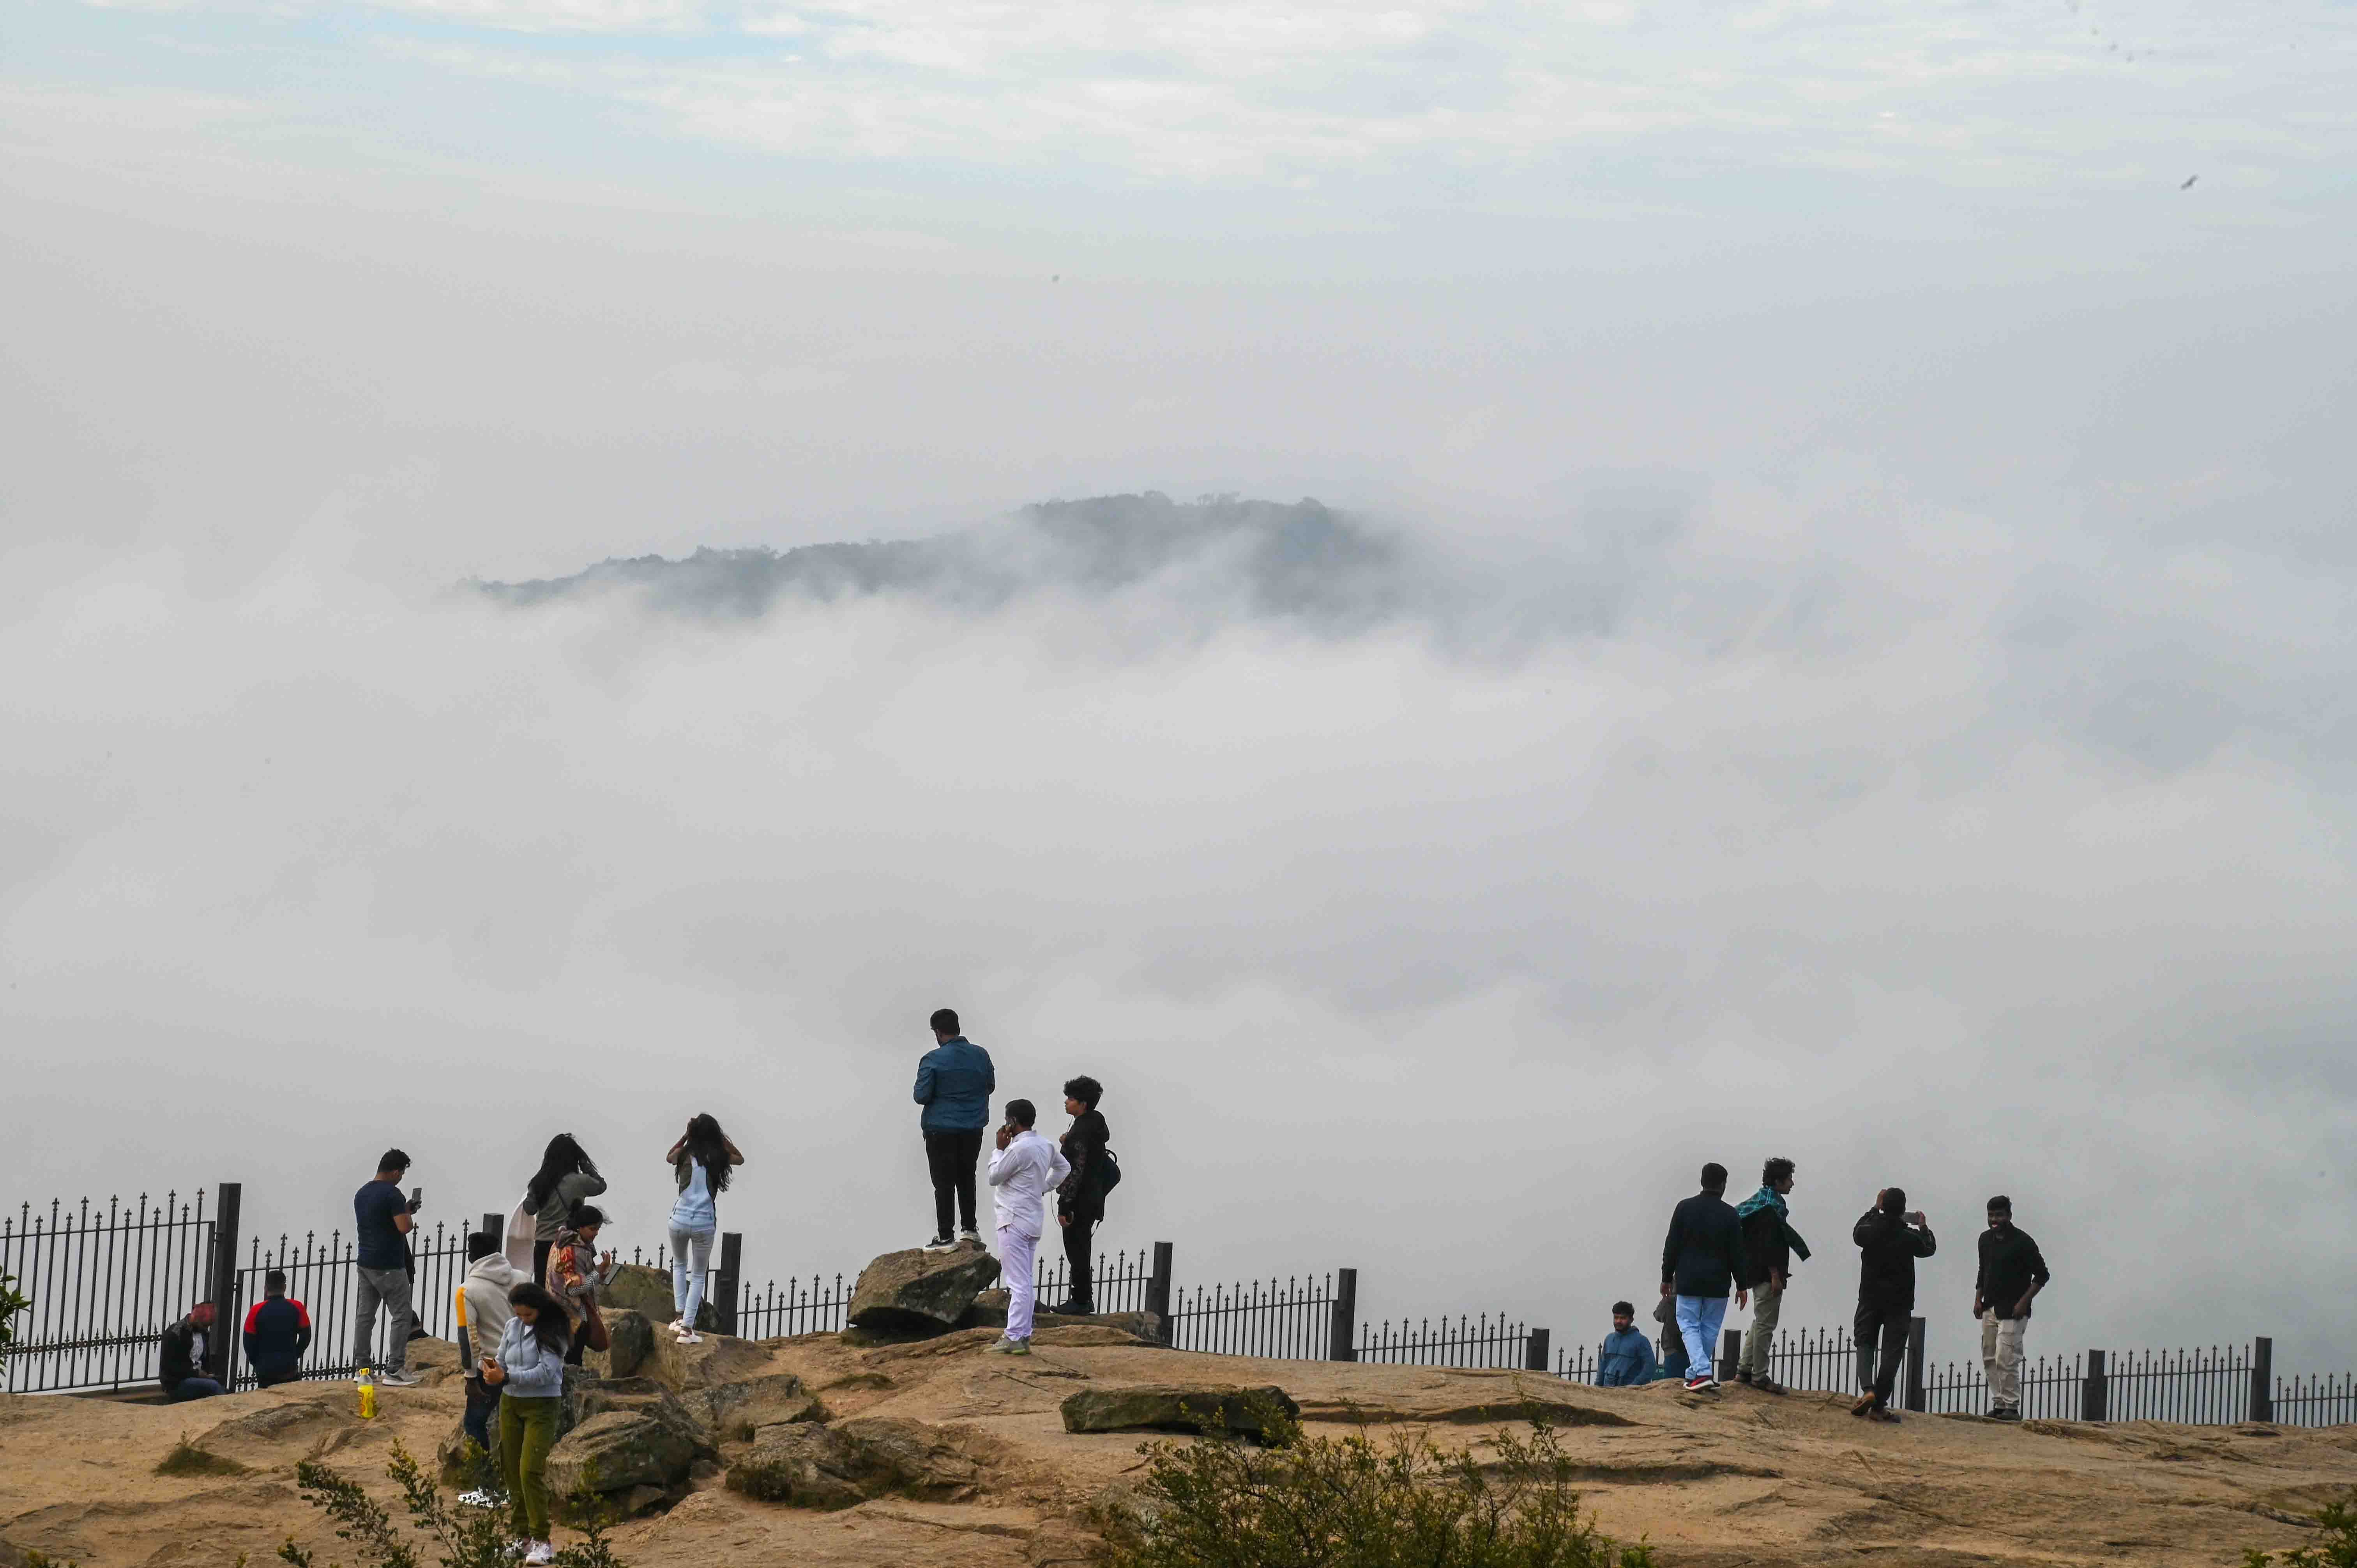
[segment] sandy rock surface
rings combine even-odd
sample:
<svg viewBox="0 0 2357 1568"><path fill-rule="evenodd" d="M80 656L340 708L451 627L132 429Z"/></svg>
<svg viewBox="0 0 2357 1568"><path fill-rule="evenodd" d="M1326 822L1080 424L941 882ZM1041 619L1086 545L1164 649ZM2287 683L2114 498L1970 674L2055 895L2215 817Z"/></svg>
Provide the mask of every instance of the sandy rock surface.
<svg viewBox="0 0 2357 1568"><path fill-rule="evenodd" d="M2125 1563L2236 1568L2246 1547L2279 1550L2314 1538L2298 1519L2357 1486L2357 1430L2003 1424L1917 1416L1896 1427L1865 1426L1831 1396L1578 1388L1531 1374L1269 1361L1163 1351L1106 1325L1042 1326L1031 1358L991 1356L982 1329L912 1344L858 1348L830 1334L726 1347L681 1373L762 1380L748 1413L800 1412L795 1388L821 1401L827 1422L738 1423L669 1507L622 1525L616 1540L631 1568L753 1561L866 1568L953 1562L974 1568L1079 1568L1088 1558L1092 1506L1135 1492L1141 1434L1067 1433L1060 1411L1071 1392L1172 1384L1283 1387L1300 1405L1313 1434L1356 1422L1420 1423L1448 1445L1480 1442L1528 1397L1548 1404L1604 1529L1625 1538L1649 1537L1671 1568L1875 1563L1893 1568ZM318 1457L393 1501L383 1466L396 1440L427 1461L463 1408L457 1382L381 1392L381 1419L361 1423L349 1383L294 1385L172 1408L56 1397L0 1396L0 1564L32 1548L91 1567L231 1568L241 1552L264 1563L288 1533L322 1552L342 1548L293 1484L296 1460ZM793 1508L728 1488L724 1471L766 1442L777 1452L856 1453L855 1479L832 1509ZM242 1473L159 1477L153 1471L182 1434Z"/></svg>

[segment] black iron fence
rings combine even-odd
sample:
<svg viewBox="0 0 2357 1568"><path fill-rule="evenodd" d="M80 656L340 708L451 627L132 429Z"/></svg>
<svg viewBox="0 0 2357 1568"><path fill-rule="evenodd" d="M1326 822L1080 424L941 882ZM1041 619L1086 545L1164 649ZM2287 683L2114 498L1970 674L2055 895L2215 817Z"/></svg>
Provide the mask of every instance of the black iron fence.
<svg viewBox="0 0 2357 1568"><path fill-rule="evenodd" d="M1362 1362L1544 1370L1547 1367L1549 1330L1484 1315L1475 1319L1462 1315L1452 1321L1448 1318L1361 1325L1353 1359Z"/></svg>
<svg viewBox="0 0 2357 1568"><path fill-rule="evenodd" d="M244 1262L236 1262L240 1187L221 1183L209 1216L205 1196L63 1205L0 1217L0 1268L33 1303L17 1321L17 1343L0 1369L5 1392L117 1389L154 1381L161 1334L200 1301L215 1305L210 1370L243 1388L253 1380L236 1347L245 1309L261 1297L267 1272L284 1270L289 1294L307 1303L315 1335L300 1368L304 1378L349 1377L358 1359L355 1249L340 1233L248 1240ZM1358 1319L1356 1271L1194 1286L1175 1283L1173 1245L1157 1241L1149 1251L1100 1254L1093 1281L1099 1310L1150 1313L1165 1342L1177 1349L1248 1357L1537 1369L1581 1383L1596 1380L1594 1346L1551 1347L1549 1331L1501 1314L1392 1322ZM2032 1419L2232 1423L2255 1421L2317 1427L2357 1422L2357 1374L2276 1377L2269 1338L2244 1346L2165 1351L2085 1351L2027 1360L2020 1371L2022 1414ZM842 1273L751 1283L743 1278L740 1237L723 1235L710 1294L723 1331L758 1338L841 1329L856 1281ZM1794 1389L1856 1394L1870 1377L1846 1329L1785 1330L1770 1351L1770 1376ZM1979 1358L1933 1364L1926 1353L1924 1319L1913 1319L1898 1385L1908 1410L1960 1414L1986 1409L1988 1382ZM465 1234L442 1225L413 1235L413 1305L424 1331L447 1340L455 1331L454 1295L466 1275ZM1036 1277L1043 1305L1069 1294L1067 1263L1042 1258ZM1725 1331L1717 1373L1731 1378L1741 1331ZM669 1268L662 1248L631 1261ZM487 1214L482 1227L497 1235L502 1218Z"/></svg>
<svg viewBox="0 0 2357 1568"><path fill-rule="evenodd" d="M86 1198L71 1208L54 1200L45 1214L21 1203L16 1217L0 1216L0 1274L13 1275L31 1304L16 1321L16 1340L0 1369L0 1389L12 1393L113 1386L151 1380L156 1376L159 1339L166 1329L209 1295L216 1263L218 1222L206 1213L206 1193L200 1188L190 1201L173 1192L157 1203L143 1194L131 1203L110 1197L102 1210Z"/></svg>

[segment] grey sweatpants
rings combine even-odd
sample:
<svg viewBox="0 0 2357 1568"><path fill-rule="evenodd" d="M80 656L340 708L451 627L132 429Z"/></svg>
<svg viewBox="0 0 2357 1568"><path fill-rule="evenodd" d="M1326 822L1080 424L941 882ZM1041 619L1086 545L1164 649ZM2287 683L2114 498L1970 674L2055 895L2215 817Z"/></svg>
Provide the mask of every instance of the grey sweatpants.
<svg viewBox="0 0 2357 1568"><path fill-rule="evenodd" d="M367 1365L377 1370L398 1372L404 1369L407 1341L417 1324L411 1303L411 1283L404 1268L373 1269L355 1264L358 1282L354 1322L354 1365ZM371 1359L373 1323L381 1306L389 1314L388 1346L382 1360Z"/></svg>

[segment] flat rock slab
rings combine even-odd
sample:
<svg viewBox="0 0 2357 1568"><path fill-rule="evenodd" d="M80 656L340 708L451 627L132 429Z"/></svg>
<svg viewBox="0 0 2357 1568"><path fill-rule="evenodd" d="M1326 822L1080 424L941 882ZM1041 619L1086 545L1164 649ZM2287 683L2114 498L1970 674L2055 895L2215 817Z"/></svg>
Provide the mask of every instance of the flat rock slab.
<svg viewBox="0 0 2357 1568"><path fill-rule="evenodd" d="M1197 1433L1210 1427L1258 1437L1265 1436L1264 1417L1271 1407L1297 1419L1301 1407L1283 1390L1274 1385L1153 1384L1082 1390L1065 1398L1060 1408L1065 1431L1075 1434L1150 1430Z"/></svg>
<svg viewBox="0 0 2357 1568"><path fill-rule="evenodd" d="M770 1354L751 1341L711 1333L701 1334L697 1344L683 1344L665 1327L653 1331L651 1349L636 1370L639 1377L652 1378L683 1393L712 1389L761 1376L770 1370Z"/></svg>
<svg viewBox="0 0 2357 1568"><path fill-rule="evenodd" d="M553 1498L568 1498L583 1487L604 1494L626 1493L641 1487L663 1488L686 1479L699 1451L691 1438L652 1414L614 1409L587 1418L548 1452L546 1480Z"/></svg>
<svg viewBox="0 0 2357 1568"><path fill-rule="evenodd" d="M886 1253L875 1259L861 1272L846 1315L847 1322L855 1327L893 1333L945 1333L956 1327L981 1292L999 1278L999 1262L977 1244L963 1244L939 1254L920 1250Z"/></svg>

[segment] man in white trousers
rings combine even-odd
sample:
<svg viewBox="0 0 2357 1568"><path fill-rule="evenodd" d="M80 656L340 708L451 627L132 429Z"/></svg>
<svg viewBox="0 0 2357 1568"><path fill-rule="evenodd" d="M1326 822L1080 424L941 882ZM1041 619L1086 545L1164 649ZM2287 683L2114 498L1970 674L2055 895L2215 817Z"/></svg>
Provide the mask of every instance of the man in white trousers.
<svg viewBox="0 0 2357 1568"><path fill-rule="evenodd" d="M1006 1121L996 1133L996 1149L987 1170L996 1219L1002 1277L1010 1294L1006 1331L991 1349L1009 1355L1029 1355L1037 1291L1035 1255L1044 1228L1046 1197L1071 1174L1071 1165L1056 1144L1034 1130L1036 1109L1028 1100L1016 1099L1006 1104Z"/></svg>

